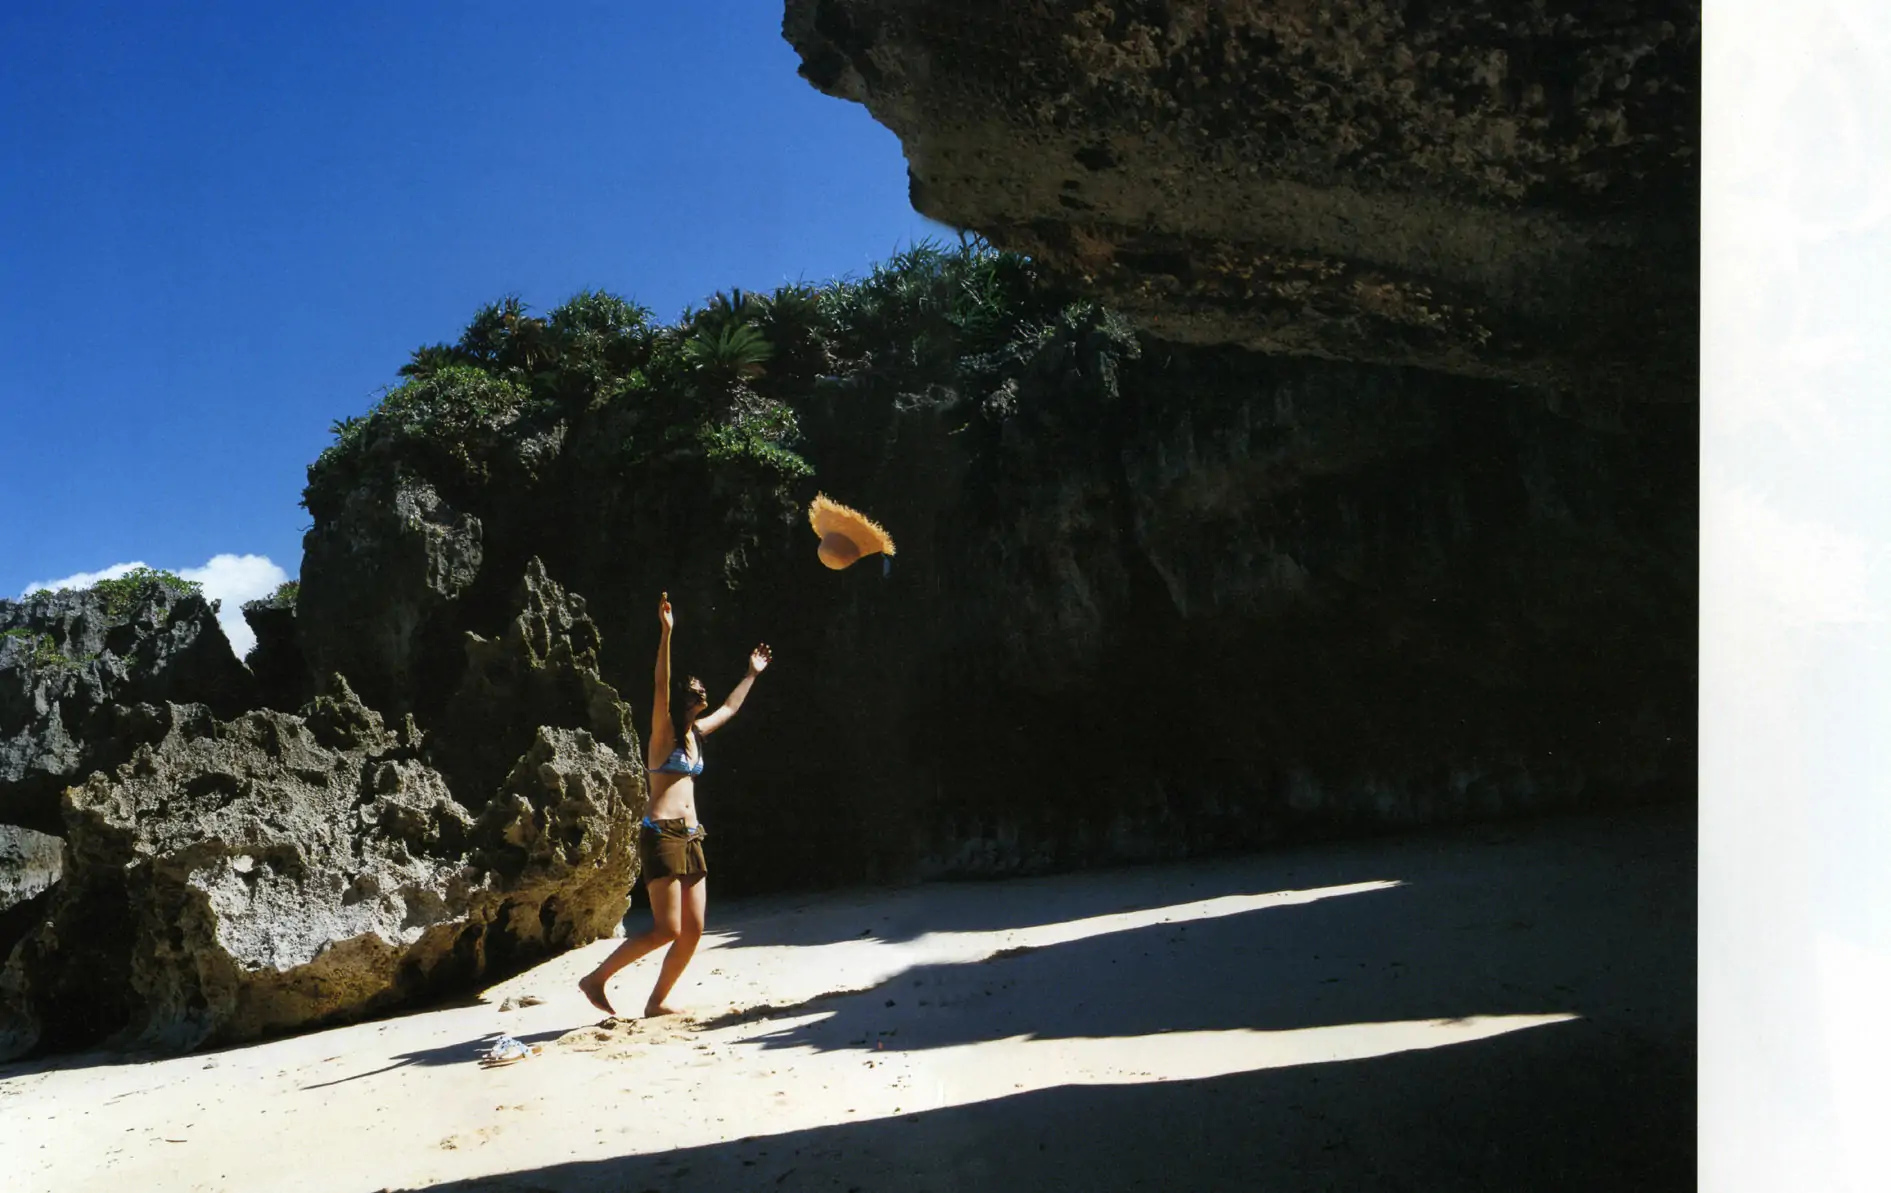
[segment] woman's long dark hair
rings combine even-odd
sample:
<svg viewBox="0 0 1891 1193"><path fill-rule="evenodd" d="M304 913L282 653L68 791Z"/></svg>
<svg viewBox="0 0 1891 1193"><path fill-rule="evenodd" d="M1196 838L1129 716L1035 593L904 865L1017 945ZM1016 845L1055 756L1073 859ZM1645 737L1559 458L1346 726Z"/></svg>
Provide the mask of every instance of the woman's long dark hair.
<svg viewBox="0 0 1891 1193"><path fill-rule="evenodd" d="M673 727L674 749L688 751L688 733L695 717L692 712L700 702L703 710L707 707L706 692L700 680L693 676L680 676L672 679L669 703L669 709Z"/></svg>

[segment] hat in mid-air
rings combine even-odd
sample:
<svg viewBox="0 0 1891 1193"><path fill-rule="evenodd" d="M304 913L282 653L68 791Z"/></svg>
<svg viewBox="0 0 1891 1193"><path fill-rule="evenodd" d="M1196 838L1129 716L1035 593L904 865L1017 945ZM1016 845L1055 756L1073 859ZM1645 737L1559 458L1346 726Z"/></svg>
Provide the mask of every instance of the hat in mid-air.
<svg viewBox="0 0 1891 1193"><path fill-rule="evenodd" d="M828 499L824 494L817 494L810 505L809 514L811 524L820 541L817 553L822 563L830 569L839 570L848 567L864 556L879 553L890 556L896 553L893 541L883 528L861 513Z"/></svg>

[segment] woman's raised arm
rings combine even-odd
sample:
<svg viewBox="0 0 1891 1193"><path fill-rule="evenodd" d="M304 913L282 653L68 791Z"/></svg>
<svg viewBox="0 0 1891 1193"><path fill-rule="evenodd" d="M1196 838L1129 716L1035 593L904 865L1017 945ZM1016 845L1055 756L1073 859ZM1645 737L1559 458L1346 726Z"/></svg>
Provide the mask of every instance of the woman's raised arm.
<svg viewBox="0 0 1891 1193"><path fill-rule="evenodd" d="M658 766L674 747L674 731L671 720L669 704L670 682L670 647L674 622L673 611L666 592L661 597L658 613L661 626L661 636L655 666L655 680L652 706L652 720L647 749L649 757L648 766Z"/></svg>
<svg viewBox="0 0 1891 1193"><path fill-rule="evenodd" d="M772 662L772 650L765 644L761 644L752 652L747 673L717 710L698 719L695 726L698 732L706 736L726 724L740 709L755 679Z"/></svg>

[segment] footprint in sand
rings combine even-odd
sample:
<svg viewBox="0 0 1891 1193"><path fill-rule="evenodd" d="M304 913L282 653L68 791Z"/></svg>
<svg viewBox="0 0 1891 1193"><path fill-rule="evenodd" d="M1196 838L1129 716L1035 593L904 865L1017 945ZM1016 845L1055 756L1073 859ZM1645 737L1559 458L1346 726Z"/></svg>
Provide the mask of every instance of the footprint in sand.
<svg viewBox="0 0 1891 1193"><path fill-rule="evenodd" d="M606 1051L610 1056L622 1056L634 1054L623 1050L623 1045L656 1045L681 1042L693 1038L696 1023L685 1015L666 1015L650 1019L608 1018L596 1024L568 1032L558 1038L557 1046L571 1051L586 1052Z"/></svg>

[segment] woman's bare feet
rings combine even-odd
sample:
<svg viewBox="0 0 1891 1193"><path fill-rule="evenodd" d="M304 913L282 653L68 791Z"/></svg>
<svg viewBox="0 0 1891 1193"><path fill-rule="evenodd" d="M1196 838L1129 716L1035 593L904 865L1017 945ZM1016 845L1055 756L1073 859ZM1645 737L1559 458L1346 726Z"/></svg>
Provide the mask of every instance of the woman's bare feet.
<svg viewBox="0 0 1891 1193"><path fill-rule="evenodd" d="M577 984L580 990L593 1005L607 1014L614 1015L615 1013L604 992L604 982L597 980L596 974L592 972L579 980Z"/></svg>
<svg viewBox="0 0 1891 1193"><path fill-rule="evenodd" d="M664 1004L654 1003L646 1005L644 1012L644 1018L653 1018L661 1016L676 1015L682 1013L677 1009Z"/></svg>

